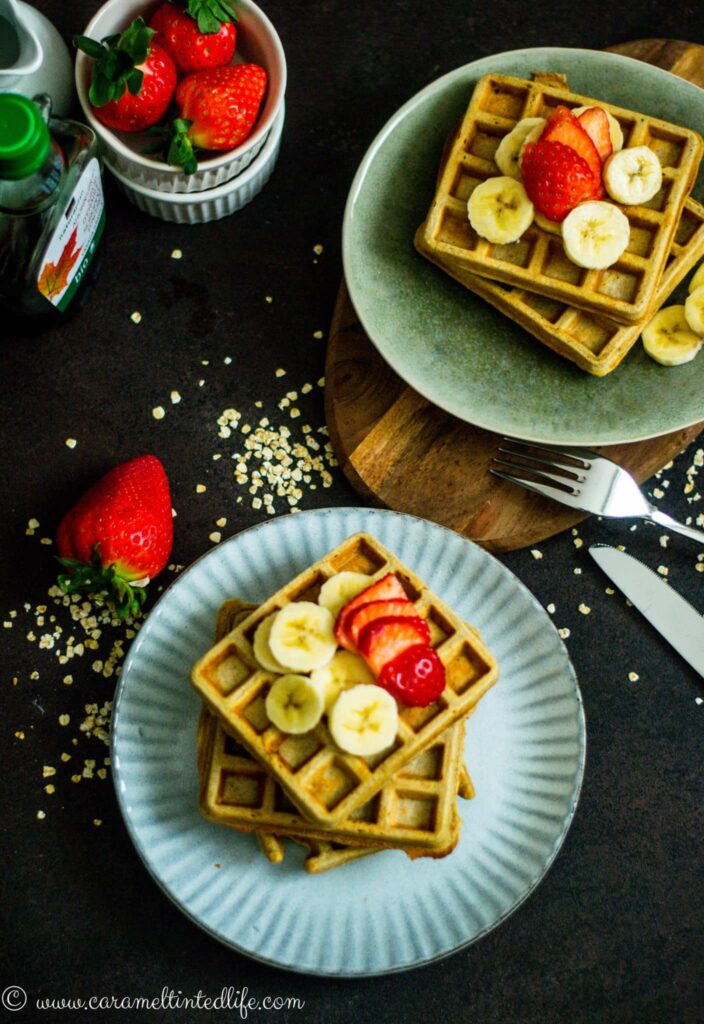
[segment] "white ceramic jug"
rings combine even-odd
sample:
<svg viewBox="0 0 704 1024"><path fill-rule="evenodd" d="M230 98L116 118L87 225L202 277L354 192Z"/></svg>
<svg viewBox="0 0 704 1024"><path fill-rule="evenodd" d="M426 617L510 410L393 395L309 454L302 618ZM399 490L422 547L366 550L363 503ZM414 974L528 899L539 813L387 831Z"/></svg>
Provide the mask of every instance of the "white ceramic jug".
<svg viewBox="0 0 704 1024"><path fill-rule="evenodd" d="M73 99L73 83L71 58L65 43L53 24L40 12L22 0L0 0L0 92L12 91L30 97L40 93L47 93L51 96L54 115L63 116L69 114Z"/></svg>

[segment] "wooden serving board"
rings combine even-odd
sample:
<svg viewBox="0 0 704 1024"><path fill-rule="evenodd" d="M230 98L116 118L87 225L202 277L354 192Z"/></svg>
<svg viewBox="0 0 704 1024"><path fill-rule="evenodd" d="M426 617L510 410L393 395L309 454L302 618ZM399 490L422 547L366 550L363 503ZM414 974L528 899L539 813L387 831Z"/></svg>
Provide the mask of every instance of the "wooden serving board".
<svg viewBox="0 0 704 1024"><path fill-rule="evenodd" d="M359 494L372 504L420 516L445 525L492 551L508 551L532 545L582 521L586 516L491 475L488 469L499 445L500 436L470 425L435 406L409 387L383 360L358 321L343 280L331 322L326 361L326 417L331 439L343 471ZM686 447L704 429L704 423L647 441L600 448L605 454L628 468L639 482L645 481ZM673 40L645 39L612 46L610 50L654 64L704 87L704 46Z"/></svg>

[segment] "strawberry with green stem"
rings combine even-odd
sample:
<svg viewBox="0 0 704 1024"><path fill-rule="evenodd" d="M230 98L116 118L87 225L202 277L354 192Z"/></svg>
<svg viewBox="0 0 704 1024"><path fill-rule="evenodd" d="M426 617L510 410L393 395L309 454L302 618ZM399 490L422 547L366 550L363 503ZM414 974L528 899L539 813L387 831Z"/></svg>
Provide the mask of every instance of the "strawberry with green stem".
<svg viewBox="0 0 704 1024"><path fill-rule="evenodd" d="M167 0L157 10L148 23L157 33L154 41L169 53L179 73L183 75L204 69L229 65L234 55L237 35L235 24L237 17L231 0Z"/></svg>
<svg viewBox="0 0 704 1024"><path fill-rule="evenodd" d="M239 146L253 130L267 86L268 78L266 70L255 64L240 64L196 72L183 79L177 87L175 99L179 115L167 130L153 129L163 139L154 149L162 149L166 142L168 164L183 167L186 173L193 173L197 167L196 149L227 151Z"/></svg>
<svg viewBox="0 0 704 1024"><path fill-rule="evenodd" d="M177 80L176 68L170 55L153 40L155 30L146 26L142 18L138 17L120 34L108 36L99 42L83 35L74 37L74 45L94 61L89 92L89 99L97 118L108 127L118 131L131 132L143 131L155 125L165 114L175 91Z"/></svg>
<svg viewBox="0 0 704 1024"><path fill-rule="evenodd" d="M85 592L105 595L121 617L135 615L146 599L146 585L163 570L169 558L173 541L173 522L169 483L161 462L154 455L143 455L115 467L93 485L63 517L57 531L58 560L67 571L59 576L58 582L65 593Z"/></svg>

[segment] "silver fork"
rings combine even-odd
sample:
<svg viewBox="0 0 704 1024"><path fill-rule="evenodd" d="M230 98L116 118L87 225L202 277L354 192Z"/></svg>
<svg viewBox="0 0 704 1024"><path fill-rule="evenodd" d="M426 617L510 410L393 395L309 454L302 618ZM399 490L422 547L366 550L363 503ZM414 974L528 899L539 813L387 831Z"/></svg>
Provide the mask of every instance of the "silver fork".
<svg viewBox="0 0 704 1024"><path fill-rule="evenodd" d="M499 447L498 451L509 459L496 457L492 461L498 466L507 467L510 471L491 468L493 474L569 506L586 512L613 518L642 518L703 544L704 533L680 523L649 503L628 471L596 452L584 448L541 445L512 438L503 438L504 443L512 447Z"/></svg>

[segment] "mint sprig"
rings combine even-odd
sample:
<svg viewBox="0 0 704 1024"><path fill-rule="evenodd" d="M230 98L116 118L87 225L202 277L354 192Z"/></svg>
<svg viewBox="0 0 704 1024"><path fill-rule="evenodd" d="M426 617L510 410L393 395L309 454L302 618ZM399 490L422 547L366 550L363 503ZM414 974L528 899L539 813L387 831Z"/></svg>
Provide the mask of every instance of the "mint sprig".
<svg viewBox="0 0 704 1024"><path fill-rule="evenodd" d="M137 17L121 34L104 37L100 42L84 36L76 36L73 41L75 46L95 61L89 91L90 102L95 107L101 107L113 100L119 100L126 90L136 97L141 90L144 75L138 68L147 59L155 30L148 27L142 17Z"/></svg>

